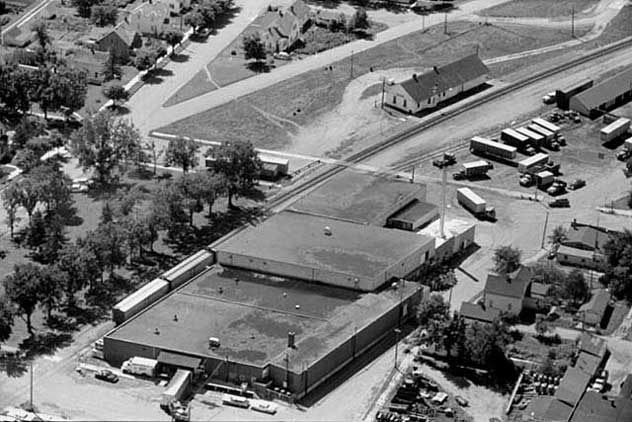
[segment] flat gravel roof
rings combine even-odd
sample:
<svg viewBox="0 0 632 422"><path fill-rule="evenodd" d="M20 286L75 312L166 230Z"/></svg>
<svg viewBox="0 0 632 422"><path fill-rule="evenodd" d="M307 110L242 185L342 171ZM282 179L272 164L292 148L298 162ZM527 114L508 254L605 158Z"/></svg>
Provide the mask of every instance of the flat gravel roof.
<svg viewBox="0 0 632 422"><path fill-rule="evenodd" d="M391 308L418 289L418 285L409 282L399 289L384 289L380 292L363 293L336 287L282 278L218 266L113 331L108 337L189 354L206 356L262 366L269 362L281 362L287 350L287 337L289 330L296 333L296 348L292 352L293 357L291 367L301 371L305 362L310 363L324 355L358 330ZM208 346L208 337L217 337L222 345L212 351ZM161 334L155 334L156 327Z"/></svg>
<svg viewBox="0 0 632 422"><path fill-rule="evenodd" d="M425 189L425 186L384 176L378 176L349 169L337 174L328 181L291 205L291 208L301 212L341 219L364 224L373 223L375 219L385 213L398 201L418 191Z"/></svg>
<svg viewBox="0 0 632 422"><path fill-rule="evenodd" d="M331 271L362 277L372 278L429 242L433 242L433 238L406 231L353 223L289 211L284 211L269 218L257 226L250 227L217 246L217 250L223 252ZM330 235L324 233L329 229Z"/></svg>

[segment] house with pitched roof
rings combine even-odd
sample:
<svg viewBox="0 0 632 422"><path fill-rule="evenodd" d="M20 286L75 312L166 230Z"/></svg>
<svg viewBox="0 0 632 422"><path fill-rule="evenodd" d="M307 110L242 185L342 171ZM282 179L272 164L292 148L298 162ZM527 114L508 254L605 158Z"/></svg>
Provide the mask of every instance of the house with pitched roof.
<svg viewBox="0 0 632 422"><path fill-rule="evenodd" d="M171 9L167 4L154 2L151 0L149 2L143 3L131 12L125 19L124 29L135 31L144 35L150 35L156 37L162 33L172 29L171 22Z"/></svg>
<svg viewBox="0 0 632 422"><path fill-rule="evenodd" d="M495 319L499 318L501 313L499 309L486 307L483 303L462 302L459 315L463 317L468 324L473 322L487 324L492 323Z"/></svg>
<svg viewBox="0 0 632 422"><path fill-rule="evenodd" d="M261 28L260 33L261 38L265 45L267 50L273 52L279 52L284 51L291 47L299 40L311 21L312 13L311 8L305 4L302 0L297 0L288 7L283 9L271 10L261 17L256 25Z"/></svg>
<svg viewBox="0 0 632 422"><path fill-rule="evenodd" d="M505 274L488 274L483 294L483 302L486 308L494 308L500 311L518 315L526 307L531 308L533 305L530 299L531 295L531 287L533 276L533 270L529 267L522 266L513 273Z"/></svg>
<svg viewBox="0 0 632 422"><path fill-rule="evenodd" d="M614 236L618 235L619 232L604 227L578 223L574 219L569 229L566 234L566 239L562 241L556 253L557 260L562 264L589 268L599 270L603 270L606 265L606 258L603 249L604 244Z"/></svg>
<svg viewBox="0 0 632 422"><path fill-rule="evenodd" d="M589 325L596 326L600 326L602 321L603 320L611 298L610 292L604 289L599 289L593 293L590 300L581 306L576 315L577 320Z"/></svg>
<svg viewBox="0 0 632 422"><path fill-rule="evenodd" d="M385 90L386 94L385 103L389 106L404 112L414 114L426 109L433 108L451 98L484 84L490 71L475 53L442 66L435 66L430 70L421 74L413 74L411 78L399 83L386 86Z"/></svg>
<svg viewBox="0 0 632 422"><path fill-rule="evenodd" d="M131 51L142 46L142 39L138 32L119 26L115 28L93 28L81 41L84 45L97 51L112 52L118 58L124 60L128 59Z"/></svg>

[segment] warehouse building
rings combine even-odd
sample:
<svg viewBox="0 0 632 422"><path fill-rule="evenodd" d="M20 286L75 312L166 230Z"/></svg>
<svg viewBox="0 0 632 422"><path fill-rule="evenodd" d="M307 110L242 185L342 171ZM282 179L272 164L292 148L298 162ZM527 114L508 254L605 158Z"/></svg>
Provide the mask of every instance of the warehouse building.
<svg viewBox="0 0 632 422"><path fill-rule="evenodd" d="M485 84L490 71L475 53L440 67L435 66L430 70L421 74L413 74L411 78L400 83L389 85L385 88L386 96L384 104L407 113L417 113L425 109L433 108L449 99Z"/></svg>
<svg viewBox="0 0 632 422"><path fill-rule="evenodd" d="M337 371L378 342L394 334L394 328L414 317L416 304L429 292L417 284L401 281L375 292L367 293L230 268L215 267L107 334L103 346L105 359L115 366L134 356L157 359L165 369L183 368L203 371L219 383L248 384L248 389L266 397L282 388L292 398L299 398L315 388Z"/></svg>
<svg viewBox="0 0 632 422"><path fill-rule="evenodd" d="M386 226L390 217L415 201L424 206L426 197L426 186L422 184L412 183L391 177L376 175L371 173L348 169L336 175L301 199L292 204L291 209L296 212L346 221L362 224L369 224L379 226Z"/></svg>
<svg viewBox="0 0 632 422"><path fill-rule="evenodd" d="M574 96L592 87L593 85L593 79L587 79L579 82L574 83L566 87L556 90L556 94L555 98L557 107L563 110L568 110L569 108L570 99Z"/></svg>
<svg viewBox="0 0 632 422"><path fill-rule="evenodd" d="M339 286L362 291L372 291L395 278L405 277L427 262L434 250L434 239L423 235L368 225L363 225L289 211L284 211L273 216L256 226L250 227L216 246L217 260L221 265L246 269L264 273Z"/></svg>
<svg viewBox="0 0 632 422"><path fill-rule="evenodd" d="M632 66L627 69L617 74L570 98L569 106L571 109L591 118L595 118L631 100L632 98Z"/></svg>

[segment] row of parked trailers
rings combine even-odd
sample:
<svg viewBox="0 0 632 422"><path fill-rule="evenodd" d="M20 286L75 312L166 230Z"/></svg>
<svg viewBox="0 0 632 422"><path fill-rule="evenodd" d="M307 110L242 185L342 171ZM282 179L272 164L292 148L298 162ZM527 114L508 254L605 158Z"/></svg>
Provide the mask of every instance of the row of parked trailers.
<svg viewBox="0 0 632 422"><path fill-rule="evenodd" d="M214 264L216 257L214 251L210 249L203 249L187 258L155 279L134 292L115 305L112 310L112 320L118 325L122 323L165 296L170 292L177 288L187 281L198 275Z"/></svg>

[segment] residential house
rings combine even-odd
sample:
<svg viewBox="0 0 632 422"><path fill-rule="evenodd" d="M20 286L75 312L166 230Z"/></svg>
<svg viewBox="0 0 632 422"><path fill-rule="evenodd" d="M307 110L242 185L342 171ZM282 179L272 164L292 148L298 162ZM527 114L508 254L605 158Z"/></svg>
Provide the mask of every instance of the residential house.
<svg viewBox="0 0 632 422"><path fill-rule="evenodd" d="M425 109L433 108L442 102L484 84L489 73L488 69L476 54L473 54L439 67L435 66L430 70L421 74L413 74L411 78L400 83L387 85L385 90L386 94L385 103L389 106L407 113L417 113Z"/></svg>
<svg viewBox="0 0 632 422"><path fill-rule="evenodd" d="M294 45L299 40L311 21L312 11L302 0L297 0L287 8L268 11L265 15L261 16L256 25L260 28L260 36L268 51L275 52L285 51Z"/></svg>
<svg viewBox="0 0 632 422"><path fill-rule="evenodd" d="M487 324L492 323L496 319L500 317L500 310L493 308L486 307L483 303L462 302L461 309L460 307L459 315L463 317L468 324L473 322Z"/></svg>
<svg viewBox="0 0 632 422"><path fill-rule="evenodd" d="M545 310L550 308L553 299L550 295L550 291L552 290L552 285L533 281L531 284L531 288L530 292L531 294L530 299L532 303L534 308L540 310Z"/></svg>
<svg viewBox="0 0 632 422"><path fill-rule="evenodd" d="M585 352L598 357L603 361L608 356L609 352L607 348L607 344L605 340L601 338L591 335L588 333L583 333L580 338L579 345L578 345L580 352Z"/></svg>
<svg viewBox="0 0 632 422"><path fill-rule="evenodd" d="M179 14L183 10L187 10L191 8L191 0L157 0L157 2L164 4L168 6L171 13L175 14Z"/></svg>
<svg viewBox="0 0 632 422"><path fill-rule="evenodd" d="M131 12L125 19L124 29L135 31L141 34L157 37L162 33L166 32L173 29L172 24L171 10L169 6L163 3L155 3L151 1L142 4Z"/></svg>
<svg viewBox="0 0 632 422"><path fill-rule="evenodd" d="M593 293L591 299L586 303L582 305L576 315L576 319L588 325L599 327L601 324L609 304L611 296L607 290L603 289L600 289Z"/></svg>
<svg viewBox="0 0 632 422"><path fill-rule="evenodd" d="M120 26L115 28L93 28L87 36L82 39L82 43L87 46L99 51L112 52L118 58L125 61L129 58L130 52L134 49L142 46L142 40L139 33L133 30L126 29Z"/></svg>
<svg viewBox="0 0 632 422"><path fill-rule="evenodd" d="M103 84L104 78L103 69L109 57L109 53L95 50L91 50L84 48L79 48L66 51L64 57L69 64L74 67L82 70L86 72L87 82L92 84L99 85Z"/></svg>
<svg viewBox="0 0 632 422"><path fill-rule="evenodd" d="M604 227L589 225L578 223L574 220L571 224L571 226L567 233L567 238L561 244L556 253L558 261L562 264L584 267L599 270L603 270L606 265L606 259L603 250L603 245L612 237L620 233Z"/></svg>
<svg viewBox="0 0 632 422"><path fill-rule="evenodd" d="M316 25L327 28L334 22L339 21L341 14L334 12L330 10L322 9L317 9L314 13L314 21Z"/></svg>
<svg viewBox="0 0 632 422"><path fill-rule="evenodd" d="M531 286L533 275L533 270L529 267L521 266L518 270L509 274L489 274L487 278L483 296L484 300L484 304L486 308L494 308L512 314L520 314L525 307L532 308L534 304L530 301L531 291Z"/></svg>

